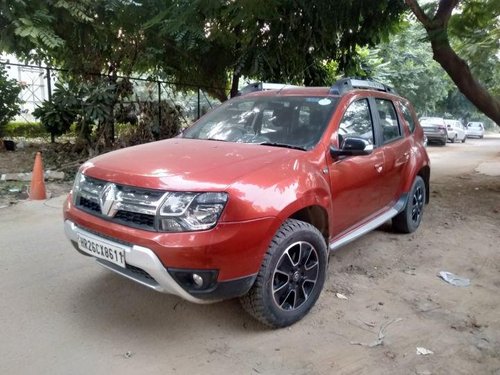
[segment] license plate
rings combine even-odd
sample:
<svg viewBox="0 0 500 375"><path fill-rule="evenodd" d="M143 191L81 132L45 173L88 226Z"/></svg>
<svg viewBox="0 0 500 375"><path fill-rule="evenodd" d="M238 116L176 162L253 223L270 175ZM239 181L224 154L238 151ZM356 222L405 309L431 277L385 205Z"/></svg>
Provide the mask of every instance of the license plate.
<svg viewBox="0 0 500 375"><path fill-rule="evenodd" d="M97 258L103 259L113 263L121 267L126 268L125 259L125 248L115 243L93 236L93 237L80 233L78 235L78 246L80 250L88 254Z"/></svg>

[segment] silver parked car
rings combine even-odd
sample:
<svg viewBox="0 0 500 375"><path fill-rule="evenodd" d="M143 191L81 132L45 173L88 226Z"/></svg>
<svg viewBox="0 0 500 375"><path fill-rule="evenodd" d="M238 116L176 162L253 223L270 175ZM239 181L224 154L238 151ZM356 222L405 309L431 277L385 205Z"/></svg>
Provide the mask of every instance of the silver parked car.
<svg viewBox="0 0 500 375"><path fill-rule="evenodd" d="M420 123L423 129L425 136L427 137L428 143L433 143L435 142L445 146L447 142L448 138L448 132L445 124L443 118L433 117L420 117Z"/></svg>
<svg viewBox="0 0 500 375"><path fill-rule="evenodd" d="M481 122L469 122L467 126L468 130L467 133L467 137L471 138L472 137L483 138L484 136L484 124Z"/></svg>

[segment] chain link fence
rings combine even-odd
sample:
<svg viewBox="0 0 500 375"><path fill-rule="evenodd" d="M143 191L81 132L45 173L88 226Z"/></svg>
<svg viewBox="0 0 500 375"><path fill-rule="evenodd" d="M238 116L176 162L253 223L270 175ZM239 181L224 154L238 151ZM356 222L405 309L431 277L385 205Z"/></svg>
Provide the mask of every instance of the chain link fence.
<svg viewBox="0 0 500 375"><path fill-rule="evenodd" d="M209 88L194 84L173 82L150 78L119 76L112 77L118 81L125 80L129 83L129 93L116 104L114 109L115 123L122 125L136 125L140 120L149 122L152 129L159 128L167 116L175 116L181 123L183 127L187 126L204 114L220 104L219 100L213 98L208 95ZM50 101L57 88L56 84L67 71L57 68L0 61L6 69L10 78L17 80L22 88L20 95L21 105L21 110L15 121L30 123L34 123L38 121L33 115L33 111L45 101ZM82 77L92 76L96 79L110 80L110 75L101 75L82 73ZM113 138L120 127L114 127ZM70 76L75 77L73 71Z"/></svg>

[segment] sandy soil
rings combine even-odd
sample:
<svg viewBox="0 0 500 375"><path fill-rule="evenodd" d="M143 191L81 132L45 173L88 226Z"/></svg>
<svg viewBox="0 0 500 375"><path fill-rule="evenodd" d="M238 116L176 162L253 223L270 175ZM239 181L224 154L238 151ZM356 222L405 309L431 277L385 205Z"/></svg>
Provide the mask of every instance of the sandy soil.
<svg viewBox="0 0 500 375"><path fill-rule="evenodd" d="M66 193L70 190L73 179L80 162L84 162L81 157L70 152L71 144L51 144L40 142L34 142L30 143L22 142L22 148L10 153L0 148L0 175L8 173L27 173L32 172L35 156L39 150L42 154L44 170L63 171L67 177L63 180L52 181L50 180L46 181L46 189L49 197L55 197ZM30 182L14 181L0 182L0 207L11 205L28 198Z"/></svg>
<svg viewBox="0 0 500 375"><path fill-rule="evenodd" d="M409 235L395 234L388 224L332 254L325 288L316 306L306 318L289 328L275 331L267 329L245 314L236 300L204 306L190 304L175 297L158 294L103 270L74 252L55 230L33 224L31 233L46 233L51 259L58 259L58 264L49 263L30 281L18 281L18 277L28 265L11 255L3 255L5 279L1 284L18 288L16 293L9 293L11 303L0 308L0 318L19 314L15 323L1 324L1 330L9 340L0 339L5 356L0 365L4 373L120 373L197 374L202 373L279 374L500 374L500 177L481 174L476 171L500 172L500 138L428 148L433 164L431 204L427 206L422 224L416 233ZM15 227L10 218L19 222L43 215L48 225L61 226L59 208L52 213L27 211L29 206L17 205L0 211L0 224ZM451 286L436 275L441 271L448 271L471 280L470 287ZM17 248L31 248L15 236L6 235L7 241ZM417 355L417 346L434 352L427 355ZM42 254L38 258L41 265L50 258ZM24 351L28 346L29 362Z"/></svg>

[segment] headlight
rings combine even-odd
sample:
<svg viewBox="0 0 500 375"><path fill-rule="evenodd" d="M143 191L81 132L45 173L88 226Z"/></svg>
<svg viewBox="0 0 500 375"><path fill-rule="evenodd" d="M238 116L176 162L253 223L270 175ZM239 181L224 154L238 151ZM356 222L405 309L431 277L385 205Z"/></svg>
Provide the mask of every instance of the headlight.
<svg viewBox="0 0 500 375"><path fill-rule="evenodd" d="M160 230L167 232L178 232L204 230L210 229L215 226L224 208L227 201L227 193L221 192L193 193L174 192L169 194L159 211Z"/></svg>
<svg viewBox="0 0 500 375"><path fill-rule="evenodd" d="M77 194L80 190L81 183L82 184L85 180L85 176L79 171L78 171L75 177L74 183L71 192L72 190L73 196L73 203L75 203L76 198Z"/></svg>

